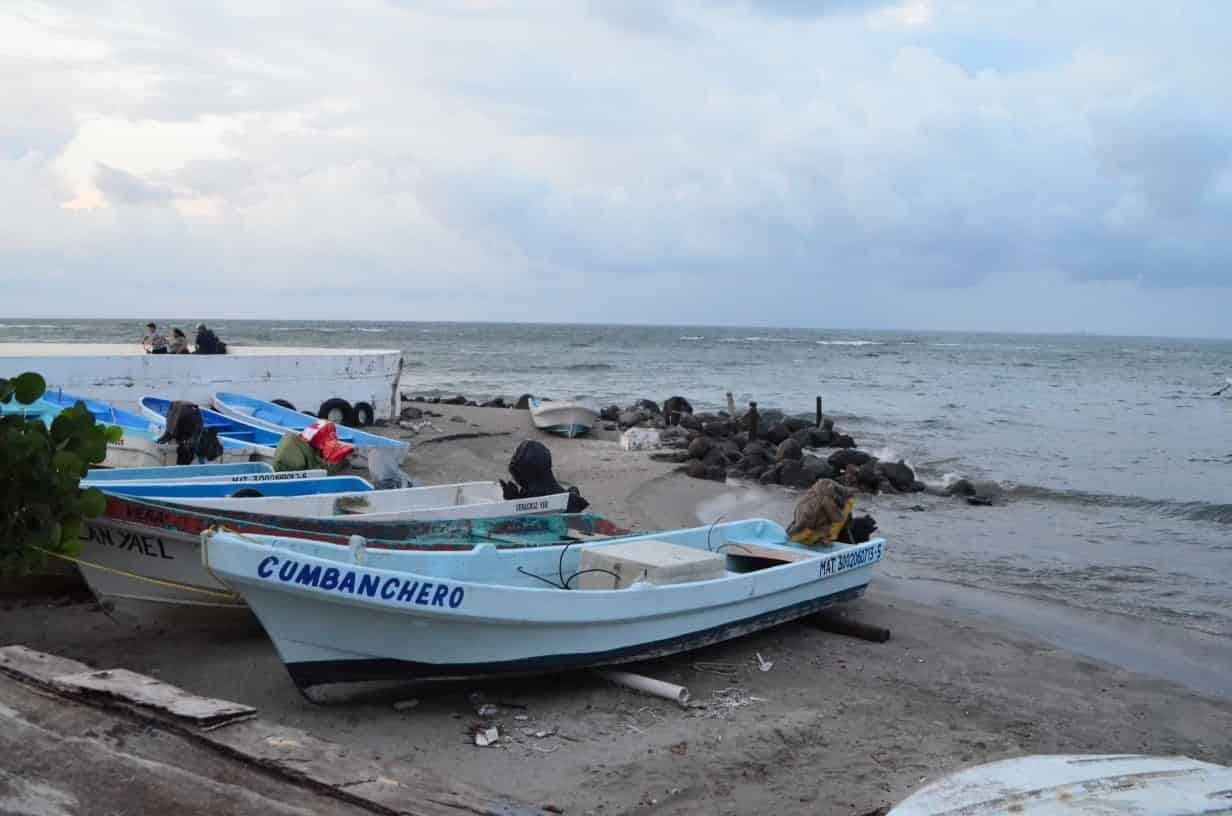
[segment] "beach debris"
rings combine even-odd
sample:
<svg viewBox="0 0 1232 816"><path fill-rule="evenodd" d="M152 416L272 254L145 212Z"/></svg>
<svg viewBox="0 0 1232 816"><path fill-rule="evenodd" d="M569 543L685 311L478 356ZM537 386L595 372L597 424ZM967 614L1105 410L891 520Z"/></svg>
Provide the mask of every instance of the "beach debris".
<svg viewBox="0 0 1232 816"><path fill-rule="evenodd" d="M394 710L399 711L405 711L413 709L419 705L420 701L419 699L408 699L395 702L393 705Z"/></svg>
<svg viewBox="0 0 1232 816"><path fill-rule="evenodd" d="M560 814L564 814L564 809L557 805L549 803L541 806L542 810L549 813Z"/></svg>
<svg viewBox="0 0 1232 816"><path fill-rule="evenodd" d="M685 687L630 672L607 670L598 672L599 676L615 684L675 702L684 707L689 701L690 697L689 690Z"/></svg>
<svg viewBox="0 0 1232 816"><path fill-rule="evenodd" d="M772 661L768 661L763 658L759 652L755 654L758 664L759 671L768 672L773 668L774 664Z"/></svg>
<svg viewBox="0 0 1232 816"><path fill-rule="evenodd" d="M465 423L467 420L463 417L459 415L451 416L449 421L457 423Z"/></svg>
<svg viewBox="0 0 1232 816"><path fill-rule="evenodd" d="M522 721L522 722L530 720L530 716L525 714L518 714L513 716L514 721Z"/></svg>
<svg viewBox="0 0 1232 816"><path fill-rule="evenodd" d="M475 710L478 716L485 719L490 719L496 716L499 712L498 706L491 704L482 704Z"/></svg>
<svg viewBox="0 0 1232 816"><path fill-rule="evenodd" d="M710 700L704 704L704 716L715 719L724 719L732 713L737 710L759 702L765 702L765 698L754 696L740 688L734 686L715 690Z"/></svg>
<svg viewBox="0 0 1232 816"><path fill-rule="evenodd" d="M627 429L621 436L620 446L623 450L628 451L656 450L662 447L660 432L653 428L635 428Z"/></svg>
<svg viewBox="0 0 1232 816"><path fill-rule="evenodd" d="M723 676L733 676L739 673L740 669L739 665L732 663L727 663L698 661L691 664L691 666L695 671Z"/></svg>
<svg viewBox="0 0 1232 816"><path fill-rule="evenodd" d="M558 727L554 727L547 730L539 729L525 728L521 729L522 733L526 736L538 739L543 739L557 735L558 731Z"/></svg>
<svg viewBox="0 0 1232 816"><path fill-rule="evenodd" d="M670 753L680 756L686 755L688 750L688 741L682 741L669 746Z"/></svg>
<svg viewBox="0 0 1232 816"><path fill-rule="evenodd" d="M474 736L474 744L479 747L489 747L500 743L501 738L498 728L494 727L476 729Z"/></svg>

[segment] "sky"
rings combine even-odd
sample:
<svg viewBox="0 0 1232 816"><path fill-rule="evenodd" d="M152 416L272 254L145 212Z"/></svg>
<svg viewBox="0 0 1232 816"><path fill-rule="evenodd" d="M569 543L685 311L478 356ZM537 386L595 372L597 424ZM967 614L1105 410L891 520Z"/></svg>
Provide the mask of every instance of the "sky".
<svg viewBox="0 0 1232 816"><path fill-rule="evenodd" d="M263 2L251 0L6 3L0 5L0 315L8 317L155 317L536 321L1027 331L1232 337L1232 6L1223 0L1151 4L1106 0L676 0Z"/></svg>

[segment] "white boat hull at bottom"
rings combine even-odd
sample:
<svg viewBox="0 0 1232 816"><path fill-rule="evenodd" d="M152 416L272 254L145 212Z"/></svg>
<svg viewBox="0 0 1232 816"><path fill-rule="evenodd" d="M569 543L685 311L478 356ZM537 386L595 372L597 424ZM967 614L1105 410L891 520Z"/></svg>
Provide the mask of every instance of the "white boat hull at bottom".
<svg viewBox="0 0 1232 816"><path fill-rule="evenodd" d="M499 551L485 544L468 553L390 553L356 547L328 550L308 541L207 532L201 552L208 565L247 601L273 641L295 684L302 688L338 682L548 672L656 658L726 640L807 615L832 604L860 597L869 582L872 565L882 558L884 540L812 552L785 542L781 526L759 520L655 535L589 542L569 548L565 572L577 571L578 551L636 540L678 541L691 536L697 549L747 545L772 554L770 565L727 572L723 578L669 585L636 584L621 590L566 590L515 577L524 564L535 565L534 573L555 575L559 552Z"/></svg>

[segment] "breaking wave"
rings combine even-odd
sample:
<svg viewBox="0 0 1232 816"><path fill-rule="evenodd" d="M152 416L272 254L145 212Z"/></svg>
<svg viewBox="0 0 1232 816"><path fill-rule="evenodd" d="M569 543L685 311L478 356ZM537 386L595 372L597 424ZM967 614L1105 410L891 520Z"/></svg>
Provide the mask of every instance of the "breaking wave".
<svg viewBox="0 0 1232 816"><path fill-rule="evenodd" d="M820 340L815 341L817 345L828 346L855 346L884 345L883 341L863 340Z"/></svg>

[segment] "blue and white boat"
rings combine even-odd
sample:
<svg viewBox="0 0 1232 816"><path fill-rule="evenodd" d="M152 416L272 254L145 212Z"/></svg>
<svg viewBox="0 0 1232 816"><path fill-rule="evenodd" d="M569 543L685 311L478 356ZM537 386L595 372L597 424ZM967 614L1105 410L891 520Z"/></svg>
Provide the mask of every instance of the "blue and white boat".
<svg viewBox="0 0 1232 816"><path fill-rule="evenodd" d="M198 480L223 481L231 477L259 474L272 473L273 469L270 464L262 462L245 462L241 463L177 465L159 467L118 469L92 468L87 472L87 479L98 482L133 481L181 481Z"/></svg>
<svg viewBox="0 0 1232 816"><path fill-rule="evenodd" d="M30 420L43 422L49 428L56 414L60 412L60 407L40 398L34 402L29 404L18 403L15 399L0 403L0 417L17 416Z"/></svg>
<svg viewBox="0 0 1232 816"><path fill-rule="evenodd" d="M346 494L375 492L373 486L365 479L354 476L323 476L325 477L264 481L259 484L210 481L153 481L133 482L115 479L109 483L93 485L110 495L133 496L190 502L197 499L218 499L238 496L258 498L281 497L297 497L321 494Z"/></svg>
<svg viewBox="0 0 1232 816"><path fill-rule="evenodd" d="M287 481L324 478L329 474L323 469L275 472L270 464L262 462L243 462L226 464L176 465L160 467L109 469L91 469L82 481L82 486L103 488L119 484L129 486L150 484L193 483L257 484L274 481Z"/></svg>
<svg viewBox="0 0 1232 816"><path fill-rule="evenodd" d="M108 444L107 455L103 464L110 468L157 467L175 463L176 451L174 445L159 445L156 440L161 436L161 427L138 414L120 409L108 403L65 392L56 388L49 388L38 401L28 406L9 404L0 405L0 413L17 413L41 420L50 427L56 415L79 402L83 403L98 423L121 428L123 436L118 440ZM247 461L253 454L252 447L233 442L224 444L223 462Z"/></svg>
<svg viewBox="0 0 1232 816"><path fill-rule="evenodd" d="M211 530L202 535L201 552L207 568L244 599L263 624L297 687L370 680L548 672L656 658L726 640L803 616L862 594L885 548L884 539L817 550L790 543L783 528L768 520L749 520L649 535L594 540L567 547L503 550L485 542L467 552L418 552L372 549L358 536L348 548L306 539L244 535ZM635 542L660 548L692 550L719 569L715 577L678 583L653 583L640 579L620 589L583 589L587 563Z"/></svg>
<svg viewBox="0 0 1232 816"><path fill-rule="evenodd" d="M232 392L216 392L213 397L214 408L225 416L281 434L288 433L299 434L318 418L273 403ZM388 450L396 456L399 463L405 458L409 445L404 442L353 428L337 425L336 430L337 439L355 446L358 455L365 456L373 449Z"/></svg>
<svg viewBox="0 0 1232 816"><path fill-rule="evenodd" d="M250 451L250 458L272 460L277 446L283 434L223 415L205 408L199 408L205 428L217 430L219 439L225 450L229 444L235 446L242 446ZM146 395L142 397L139 402L142 412L158 429L160 434L165 427L166 417L171 405L171 400Z"/></svg>
<svg viewBox="0 0 1232 816"><path fill-rule="evenodd" d="M599 413L592 408L576 401L539 400L532 397L529 401L529 410L533 424L538 428L547 432L571 438L586 434L598 421Z"/></svg>

